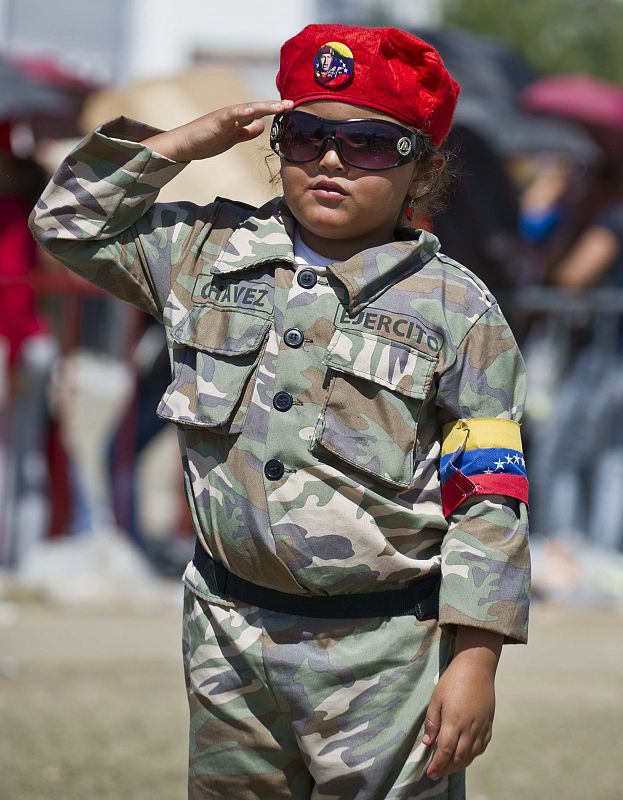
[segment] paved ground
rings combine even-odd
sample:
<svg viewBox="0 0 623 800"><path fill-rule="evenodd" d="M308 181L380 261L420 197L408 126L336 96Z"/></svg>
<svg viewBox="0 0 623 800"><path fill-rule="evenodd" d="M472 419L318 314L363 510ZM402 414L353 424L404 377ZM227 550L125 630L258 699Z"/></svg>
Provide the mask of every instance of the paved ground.
<svg viewBox="0 0 623 800"><path fill-rule="evenodd" d="M0 716L2 720L0 755L0 797L12 800L180 800L185 797L186 706L179 652L179 611L173 602L155 612L120 607L113 611L80 612L74 607L59 608L27 601L0 605ZM539 606L533 614L530 647L506 647L498 679L498 708L494 739L487 753L470 769L469 800L621 800L620 722L623 717L623 616L615 613Z"/></svg>

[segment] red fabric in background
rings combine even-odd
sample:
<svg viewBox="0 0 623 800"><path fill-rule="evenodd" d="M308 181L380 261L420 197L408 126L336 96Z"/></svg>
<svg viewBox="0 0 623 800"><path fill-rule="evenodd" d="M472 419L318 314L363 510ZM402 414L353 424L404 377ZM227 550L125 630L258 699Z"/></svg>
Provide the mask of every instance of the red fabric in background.
<svg viewBox="0 0 623 800"><path fill-rule="evenodd" d="M44 327L36 312L34 289L25 282L20 284L18 278L28 278L34 266L36 251L36 246L28 227L28 219L30 208L22 198L10 197L0 197L0 336L8 340L11 366L15 363L24 340L43 331Z"/></svg>
<svg viewBox="0 0 623 800"><path fill-rule="evenodd" d="M11 135L12 127L10 121L4 121L0 123L0 150L8 153L12 153L11 146Z"/></svg>
<svg viewBox="0 0 623 800"><path fill-rule="evenodd" d="M52 537L63 535L70 531L72 508L72 500L69 459L68 455L63 444L58 420L50 420L48 444L49 495L51 502L50 509L49 532Z"/></svg>

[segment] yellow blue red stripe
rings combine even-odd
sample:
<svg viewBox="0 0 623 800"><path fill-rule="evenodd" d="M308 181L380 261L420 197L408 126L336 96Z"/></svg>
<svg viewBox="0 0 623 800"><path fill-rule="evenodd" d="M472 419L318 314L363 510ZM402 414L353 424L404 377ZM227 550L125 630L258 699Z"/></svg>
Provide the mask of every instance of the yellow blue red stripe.
<svg viewBox="0 0 623 800"><path fill-rule="evenodd" d="M505 448L521 452L523 451L519 424L513 420L498 418L480 418L476 419L460 419L442 426L442 456L453 452L460 448L469 450L484 448Z"/></svg>
<svg viewBox="0 0 623 800"><path fill-rule="evenodd" d="M445 516L449 515L468 497L479 494L500 494L528 502L528 483L519 425L510 419L482 419L461 419L444 426L440 470L442 500Z"/></svg>
<svg viewBox="0 0 623 800"><path fill-rule="evenodd" d="M510 474L526 476L525 460L521 451L504 448L481 448L469 450L459 451L442 457L440 467L441 478L442 482L450 478L455 470L459 469L466 475L489 474L496 474L503 475Z"/></svg>

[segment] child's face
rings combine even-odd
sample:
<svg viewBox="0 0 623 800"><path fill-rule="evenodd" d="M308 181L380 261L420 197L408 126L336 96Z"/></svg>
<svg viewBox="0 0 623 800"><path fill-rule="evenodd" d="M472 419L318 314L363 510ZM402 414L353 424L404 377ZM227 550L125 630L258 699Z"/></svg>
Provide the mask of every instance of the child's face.
<svg viewBox="0 0 623 800"><path fill-rule="evenodd" d="M408 194L412 192L417 172L417 161L382 171L370 171L353 167L341 160L335 147L330 142L319 159L305 163L281 162L281 174L285 200L303 230L304 238L322 252L322 241L327 240L335 245L339 241L343 249L348 250L348 243L353 242L354 252L393 240L395 227ZM298 107L303 111L330 120L345 120L355 118L374 118L398 121L375 110L332 101L316 101Z"/></svg>

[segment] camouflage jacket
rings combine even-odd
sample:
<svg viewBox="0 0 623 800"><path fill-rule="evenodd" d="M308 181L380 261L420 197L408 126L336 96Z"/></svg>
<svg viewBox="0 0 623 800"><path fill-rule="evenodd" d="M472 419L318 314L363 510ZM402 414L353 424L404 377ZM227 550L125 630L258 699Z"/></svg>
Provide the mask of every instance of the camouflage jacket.
<svg viewBox="0 0 623 800"><path fill-rule="evenodd" d="M441 571L440 623L446 625L465 624L503 633L509 642L526 640L529 585L525 472L519 431L525 388L523 361L507 324L488 289L469 270L440 254L437 238L423 230L332 265L310 285L302 285L293 252L294 219L280 197L258 209L220 199L208 205L154 203L159 189L184 167L138 143L155 129L121 118L90 134L64 161L34 209L30 225L40 245L78 274L157 317L166 326L173 378L156 412L178 426L188 501L198 536L210 554L233 572L253 582L289 593L342 594L394 588L420 575ZM201 577L190 568L185 577L201 592Z"/></svg>

